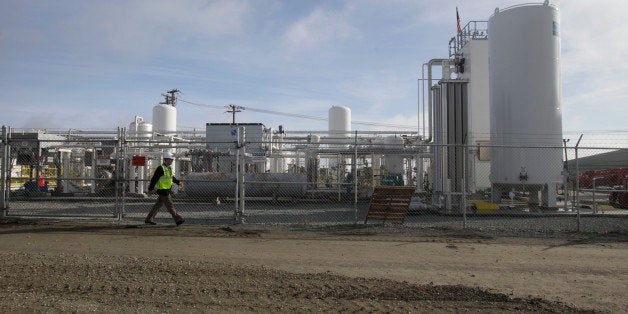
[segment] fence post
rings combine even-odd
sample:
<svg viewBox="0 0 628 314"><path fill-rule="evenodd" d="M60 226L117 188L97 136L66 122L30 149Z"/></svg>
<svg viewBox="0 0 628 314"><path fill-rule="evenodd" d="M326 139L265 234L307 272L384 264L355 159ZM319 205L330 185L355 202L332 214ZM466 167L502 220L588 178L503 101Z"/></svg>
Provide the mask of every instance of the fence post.
<svg viewBox="0 0 628 314"><path fill-rule="evenodd" d="M0 198L0 218L4 218L6 216L7 200L6 196L7 194L7 169L9 154L8 155L7 126L2 126L2 136L0 140L1 144L0 143L2 157L2 161L0 165L1 177L0 175L1 192L2 194ZM8 188L10 191L10 186Z"/></svg>
<svg viewBox="0 0 628 314"><path fill-rule="evenodd" d="M358 208L358 191L357 166L358 157L357 148L357 130L355 131L354 144L354 157L352 169L353 186L354 194L354 224L357 224ZM351 182L348 183L351 184Z"/></svg>
<svg viewBox="0 0 628 314"><path fill-rule="evenodd" d="M593 208L593 213L596 214L598 213L597 207L596 192L596 180L600 178L598 177L594 177L592 180L592 190Z"/></svg>
<svg viewBox="0 0 628 314"><path fill-rule="evenodd" d="M246 163L246 128L242 126L242 146L241 150L242 150L240 167L240 195L239 199L240 203L240 223L245 223L245 200L246 194L245 185Z"/></svg>
<svg viewBox="0 0 628 314"><path fill-rule="evenodd" d="M116 165L115 172L114 181L115 205L116 211L114 217L118 219L119 222L122 219L124 207L124 201L125 187L124 183L125 175L123 143L123 137L124 129L119 127L117 129L117 140L115 158L116 159L115 164Z"/></svg>
<svg viewBox="0 0 628 314"><path fill-rule="evenodd" d="M576 195L577 217L577 231L580 232L581 230L580 208L579 191L579 167L578 150L579 144L583 136L582 134L581 134L575 146L575 171L576 171L575 175Z"/></svg>
<svg viewBox="0 0 628 314"><path fill-rule="evenodd" d="M467 195L466 190L467 190L466 183L467 185L466 178L467 177L466 170L466 159L467 149L466 145L462 145L462 180L461 187L462 191L461 196L461 204L463 212L463 228L466 229L467 221L467 198L466 200Z"/></svg>
<svg viewBox="0 0 628 314"><path fill-rule="evenodd" d="M237 132L236 151L236 177L235 200L235 214L234 214L236 222L241 224L245 222L244 214L245 206L245 187L244 183L245 173L245 167L246 161L245 157L246 135L246 127L239 127Z"/></svg>
<svg viewBox="0 0 628 314"><path fill-rule="evenodd" d="M235 180L234 203L234 221L237 223L241 222L240 219L239 211L239 207L240 173L240 152L239 135L236 136L238 136L238 140L236 142L236 155Z"/></svg>
<svg viewBox="0 0 628 314"><path fill-rule="evenodd" d="M340 170L340 164L341 166L340 157L340 153L337 153L337 159L336 174L337 174L336 178L338 197L338 202L342 201L341 200L341 189ZM344 175L344 170L343 173Z"/></svg>
<svg viewBox="0 0 628 314"><path fill-rule="evenodd" d="M126 192L128 183L129 176L127 166L128 165L127 160L127 147L128 143L126 140L126 128L122 128L121 133L121 137L120 142L122 158L117 158L120 162L121 166L122 182L122 192L121 190L122 200L121 209L120 211L119 220L121 220L125 217L126 213L125 214L125 209L127 194Z"/></svg>
<svg viewBox="0 0 628 314"><path fill-rule="evenodd" d="M566 145L569 140L570 139L563 139L564 153L563 176L563 211L567 212L568 210L568 183L569 173L568 162L567 147Z"/></svg>

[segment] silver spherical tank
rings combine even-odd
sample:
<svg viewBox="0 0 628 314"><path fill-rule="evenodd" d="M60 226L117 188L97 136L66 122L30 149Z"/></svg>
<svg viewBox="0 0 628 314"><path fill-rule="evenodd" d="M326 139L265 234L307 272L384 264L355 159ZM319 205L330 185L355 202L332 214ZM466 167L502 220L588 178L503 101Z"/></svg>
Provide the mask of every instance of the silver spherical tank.
<svg viewBox="0 0 628 314"><path fill-rule="evenodd" d="M562 130L559 13L557 7L547 4L529 4L511 7L503 10L496 9L488 21L490 108L491 142L494 146L491 151L491 179L494 191L500 193L515 186L526 185L547 194L543 196L543 205L550 206L556 202L552 193L555 189L555 184L561 181L562 157L560 148L562 144Z"/></svg>

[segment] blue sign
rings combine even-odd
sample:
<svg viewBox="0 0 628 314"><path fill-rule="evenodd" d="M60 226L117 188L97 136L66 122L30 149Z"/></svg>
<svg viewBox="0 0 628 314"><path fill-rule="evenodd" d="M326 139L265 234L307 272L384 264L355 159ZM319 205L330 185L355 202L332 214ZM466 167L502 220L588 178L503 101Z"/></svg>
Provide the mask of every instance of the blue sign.
<svg viewBox="0 0 628 314"><path fill-rule="evenodd" d="M237 129L232 129L230 133L231 133L232 136L236 136L237 134Z"/></svg>

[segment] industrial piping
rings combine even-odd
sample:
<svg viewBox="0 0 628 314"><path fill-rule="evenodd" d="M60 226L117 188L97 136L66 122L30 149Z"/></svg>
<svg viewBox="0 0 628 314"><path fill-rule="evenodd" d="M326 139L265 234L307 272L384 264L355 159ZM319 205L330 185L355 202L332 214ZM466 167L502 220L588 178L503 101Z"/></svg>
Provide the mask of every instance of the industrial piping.
<svg viewBox="0 0 628 314"><path fill-rule="evenodd" d="M432 87L432 68L436 63L442 67L444 61L454 61L450 59L432 59L427 63L422 64L422 83L424 85L425 77L425 67L429 68L428 69L428 90ZM429 136L422 141L425 143L431 143L433 139L434 130L433 129L435 125L433 121L433 102L431 93L429 93L428 98L428 125L427 129L429 132ZM422 88L423 96L422 94L423 112L425 105L425 88L422 84ZM425 129L425 121L423 125Z"/></svg>

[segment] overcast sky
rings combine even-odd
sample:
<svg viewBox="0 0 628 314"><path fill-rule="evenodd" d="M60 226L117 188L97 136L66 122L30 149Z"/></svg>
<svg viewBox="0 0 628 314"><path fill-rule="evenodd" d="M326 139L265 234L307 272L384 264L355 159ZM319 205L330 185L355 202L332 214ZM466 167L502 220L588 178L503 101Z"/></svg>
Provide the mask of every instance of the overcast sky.
<svg viewBox="0 0 628 314"><path fill-rule="evenodd" d="M118 126L127 127L137 114L151 121L153 106L163 100L162 93L171 88L181 89L183 100L210 105L201 107L180 102L178 108L178 127L204 129L205 123L231 122L231 115L216 107L234 103L248 107L324 118L332 104L351 107L353 120L417 126L417 82L421 65L430 59L448 57L448 41L456 32L456 6L464 24L471 20L488 20L494 9L531 1L461 0L356 0L352 1L192 0L120 0L94 1L72 0L3 0L0 13L0 124L16 128L61 129L112 129ZM561 22L563 98L563 128L565 132L626 130L628 87L628 42L625 38L628 0L564 0L551 2L560 8ZM260 122L270 127L282 125L289 130L326 130L327 122L245 111L237 116L238 122ZM354 125L352 129L373 129L367 126Z"/></svg>

